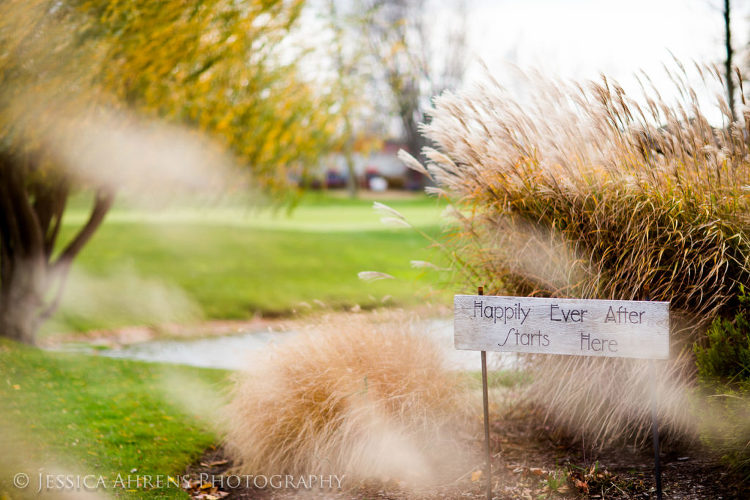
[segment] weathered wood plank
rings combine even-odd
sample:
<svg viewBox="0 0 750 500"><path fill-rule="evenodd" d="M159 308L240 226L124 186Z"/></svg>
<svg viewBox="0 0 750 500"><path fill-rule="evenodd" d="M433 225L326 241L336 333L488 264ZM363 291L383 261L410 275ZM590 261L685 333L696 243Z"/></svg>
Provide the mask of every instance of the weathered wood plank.
<svg viewBox="0 0 750 500"><path fill-rule="evenodd" d="M669 302L661 302L542 298L465 295L455 295L454 338L456 349L614 357L653 359L665 359L669 357Z"/></svg>

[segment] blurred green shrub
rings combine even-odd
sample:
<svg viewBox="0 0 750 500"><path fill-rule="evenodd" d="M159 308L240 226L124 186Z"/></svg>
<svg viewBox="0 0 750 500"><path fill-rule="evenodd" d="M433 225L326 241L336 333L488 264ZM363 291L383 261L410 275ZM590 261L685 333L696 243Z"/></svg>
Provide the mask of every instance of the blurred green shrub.
<svg viewBox="0 0 750 500"><path fill-rule="evenodd" d="M718 379L731 382L740 382L750 380L750 299L744 287L740 285L740 293L738 297L740 305L733 319L716 318L708 329L704 340L694 343L694 349L699 376L704 379Z"/></svg>

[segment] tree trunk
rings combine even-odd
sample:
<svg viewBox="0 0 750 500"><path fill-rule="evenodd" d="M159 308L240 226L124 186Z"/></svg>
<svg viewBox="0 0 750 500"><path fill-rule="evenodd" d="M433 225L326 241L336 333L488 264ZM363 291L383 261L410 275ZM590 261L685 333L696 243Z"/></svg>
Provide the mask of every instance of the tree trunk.
<svg viewBox="0 0 750 500"><path fill-rule="evenodd" d="M52 258L68 194L68 180L62 175L55 175L53 171L40 177L37 159L31 155L17 155L7 151L0 151L0 335L33 345L38 327L54 313L59 304L66 276L73 260L101 224L115 197L110 191L98 190L91 214L87 222L60 253L56 260ZM51 293L53 285L57 289Z"/></svg>
<svg viewBox="0 0 750 500"><path fill-rule="evenodd" d="M344 139L345 141L343 150L348 174L347 183L348 192L351 199L356 199L358 196L358 181L356 173L354 158L354 141L353 130L350 118L347 113L345 116L345 135Z"/></svg>
<svg viewBox="0 0 750 500"><path fill-rule="evenodd" d="M40 322L40 311L43 305L41 284L38 274L41 266L37 265L18 266L6 285L4 281L3 285L6 289L0 301L0 334L11 339L28 344L33 344ZM36 272L33 268L37 268Z"/></svg>
<svg viewBox="0 0 750 500"><path fill-rule="evenodd" d="M733 57L733 49L731 39L731 9L730 0L725 0L724 3L724 12L723 10L725 33L725 48L726 52L725 67L725 73L727 97L728 97L727 102L731 115L733 121L736 120L735 107L735 88L732 71Z"/></svg>
<svg viewBox="0 0 750 500"><path fill-rule="evenodd" d="M349 197L352 199L356 199L358 196L358 181L355 167L354 162L353 154L349 149L345 153L345 158L348 175L347 182L347 186Z"/></svg>

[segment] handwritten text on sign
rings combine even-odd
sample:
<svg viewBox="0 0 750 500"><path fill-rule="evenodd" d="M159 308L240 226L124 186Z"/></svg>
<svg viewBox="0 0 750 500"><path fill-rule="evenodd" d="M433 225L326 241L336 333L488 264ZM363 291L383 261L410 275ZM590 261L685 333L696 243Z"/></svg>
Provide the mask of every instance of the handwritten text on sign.
<svg viewBox="0 0 750 500"><path fill-rule="evenodd" d="M454 299L455 313L455 349L597 356L656 359L666 359L669 355L669 302L659 302L569 299L457 295Z"/></svg>

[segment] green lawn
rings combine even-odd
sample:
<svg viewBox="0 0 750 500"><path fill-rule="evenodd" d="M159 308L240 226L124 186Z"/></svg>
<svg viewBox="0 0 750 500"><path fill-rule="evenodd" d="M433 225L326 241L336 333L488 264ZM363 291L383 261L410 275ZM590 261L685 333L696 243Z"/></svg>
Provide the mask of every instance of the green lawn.
<svg viewBox="0 0 750 500"><path fill-rule="evenodd" d="M440 261L440 255L415 229L385 226L369 201L318 195L306 197L291 213L258 209L240 201L202 207L172 206L154 211L116 206L77 260L59 312L44 328L43 333L86 330L147 323L188 322L204 319L245 319L257 314L274 316L323 308L372 307L383 304L411 305L435 298L449 300L447 293L439 291L439 273L410 267L410 260ZM402 213L420 230L434 236L439 235L440 214L444 206L434 199L418 196L385 202ZM76 200L66 214L62 236L63 242L84 222L87 214L84 200ZM397 278L364 283L356 276L359 271L380 271Z"/></svg>
<svg viewBox="0 0 750 500"><path fill-rule="evenodd" d="M407 305L437 298L448 301L447 292L434 291L441 278L437 273L410 268L410 260L430 260L440 264L437 253L427 248L430 243L412 229L384 227L369 201L351 200L323 195L308 198L290 214L253 210L238 202L202 207L176 206L154 211L117 206L75 263L59 314L43 328L46 333L170 321L239 318L345 306ZM150 488L113 486L118 477L176 476L220 438L214 427L228 381L228 372L121 360L88 355L52 353L0 340L0 499L37 491L39 473L103 476L109 495L140 497L185 496L175 487ZM442 206L433 199L415 197L388 201L426 234L438 235ZM66 215L61 239L68 239L86 219L85 199L77 198ZM386 272L397 278L369 283L357 279L358 271ZM11 485L14 474L29 473L30 485L24 492Z"/></svg>
<svg viewBox="0 0 750 500"><path fill-rule="evenodd" d="M19 494L38 490L39 473L103 476L108 488L99 492L118 495L147 496L184 496L176 486L156 488L151 491L135 485L136 476L183 474L186 466L200 456L205 449L218 440L212 428L221 396L228 384L228 371L143 363L84 355L51 353L0 340L0 498L16 498ZM30 484L24 492L12 486L12 478L17 472L30 475ZM125 482L115 485L118 473L126 480L131 475L131 488Z"/></svg>

